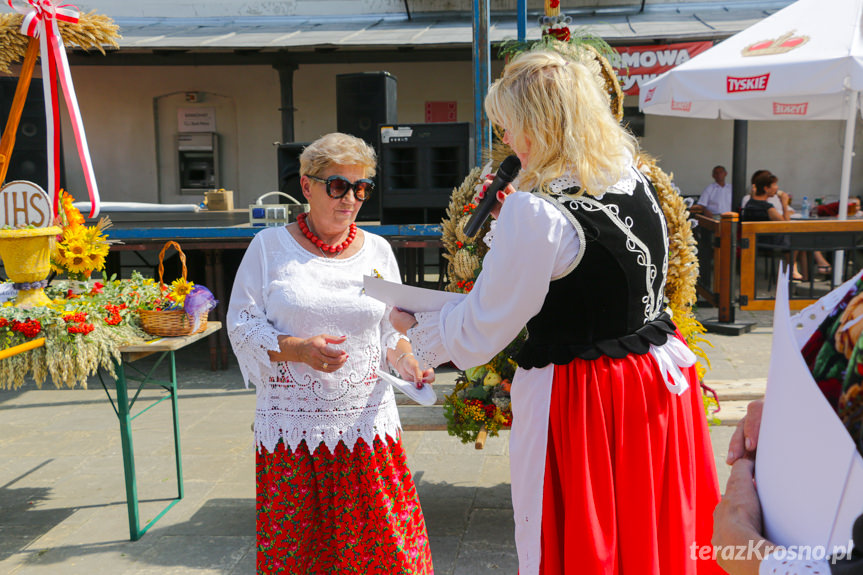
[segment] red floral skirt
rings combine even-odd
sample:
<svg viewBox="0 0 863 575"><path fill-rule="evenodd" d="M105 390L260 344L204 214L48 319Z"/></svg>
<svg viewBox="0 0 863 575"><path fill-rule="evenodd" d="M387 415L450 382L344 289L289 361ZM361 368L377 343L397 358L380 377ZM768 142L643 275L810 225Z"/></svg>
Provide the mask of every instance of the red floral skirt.
<svg viewBox="0 0 863 575"><path fill-rule="evenodd" d="M686 575L724 573L713 560L699 560L694 552L711 544L713 512L719 498L718 481L695 367L684 370L691 388L679 396L668 391L659 368L650 355L631 355L617 360L604 356L594 361L579 360L555 368L551 399L543 498L541 575L580 573L595 575Z"/></svg>
<svg viewBox="0 0 863 575"><path fill-rule="evenodd" d="M256 458L257 494L257 573L316 574L377 574L384 575L433 574L430 549L424 519L401 441L386 437L385 442L375 436L372 449L360 438L351 451L340 441L333 454L323 443L311 455L304 441L293 452L280 441L274 452L259 451Z"/></svg>

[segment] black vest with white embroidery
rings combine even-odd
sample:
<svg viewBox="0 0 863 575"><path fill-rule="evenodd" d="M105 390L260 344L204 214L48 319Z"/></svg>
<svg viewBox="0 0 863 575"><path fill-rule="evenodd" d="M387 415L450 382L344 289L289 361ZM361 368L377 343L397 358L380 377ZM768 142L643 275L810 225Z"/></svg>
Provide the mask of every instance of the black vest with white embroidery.
<svg viewBox="0 0 863 575"><path fill-rule="evenodd" d="M599 198L584 194L575 197L578 187L559 193L539 194L563 212L578 231L581 248L568 273L552 280L541 310L527 324L528 338L515 360L523 368L543 367L551 363L564 366L576 358L595 359L603 355L619 358L631 353L648 354L650 344L661 346L676 329L667 314L663 313L665 280L668 263L668 237L666 224L656 192L649 180L631 167L635 185L616 185Z"/></svg>

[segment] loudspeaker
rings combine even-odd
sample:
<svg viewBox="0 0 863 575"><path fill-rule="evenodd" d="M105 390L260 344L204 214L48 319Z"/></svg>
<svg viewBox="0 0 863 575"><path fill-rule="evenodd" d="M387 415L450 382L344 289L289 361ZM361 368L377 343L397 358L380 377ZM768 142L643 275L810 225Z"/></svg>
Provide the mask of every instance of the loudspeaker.
<svg viewBox="0 0 863 575"><path fill-rule="evenodd" d="M299 158L305 148L309 143L292 142L279 144L277 152L279 191L288 194L302 203L307 202L302 192L300 181L300 162ZM376 221L380 219L380 189L377 185L379 178L375 177L376 187L370 199L363 203L357 216L357 221ZM286 203L285 198L279 196L279 203Z"/></svg>
<svg viewBox="0 0 863 575"><path fill-rule="evenodd" d="M31 82L16 134L16 139L5 181L26 180L34 182L47 191L48 183L47 133L42 83L41 79L34 78ZM18 80L17 78L0 78L0 128L4 129L11 109ZM60 186L64 187L62 148L61 157Z"/></svg>
<svg viewBox="0 0 863 575"><path fill-rule="evenodd" d="M364 140L378 150L378 127L382 124L393 124L397 122L397 79L386 71L336 75L337 105L337 131L356 136Z"/></svg>
<svg viewBox="0 0 863 575"><path fill-rule="evenodd" d="M381 127L380 179L381 183L381 220L383 224L438 223L443 219L454 188L459 187L470 170L471 146L470 123L429 123L425 124L402 124Z"/></svg>

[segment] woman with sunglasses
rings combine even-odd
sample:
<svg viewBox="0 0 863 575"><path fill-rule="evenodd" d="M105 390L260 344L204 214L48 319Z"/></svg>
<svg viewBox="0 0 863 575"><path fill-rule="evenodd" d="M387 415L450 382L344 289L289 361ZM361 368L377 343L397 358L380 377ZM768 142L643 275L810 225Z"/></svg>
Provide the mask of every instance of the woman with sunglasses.
<svg viewBox="0 0 863 575"><path fill-rule="evenodd" d="M324 136L304 149L300 157L301 186L310 210L287 227L264 229L254 237L237 272L227 317L229 336L246 383L256 385L257 400L255 421L257 496L257 573L336 573L429 574L433 572L426 527L401 440L401 429L392 388L377 377L379 370L393 369L419 387L434 380L433 369L421 370L408 340L392 328L385 305L362 293L363 275L377 275L394 282L401 278L391 247L383 238L358 229L354 222L361 206L372 195L375 164L374 150L359 138L335 132Z"/></svg>
<svg viewBox="0 0 863 575"><path fill-rule="evenodd" d="M497 194L499 214L481 272L469 294L457 303L448 303L438 312L411 315L395 309L390 316L396 328L409 334L419 356L433 366L450 360L462 369L485 364L527 327L527 340L515 359L519 366L511 386L513 422L510 438L511 482L520 575L698 575L721 573L714 560L696 557L692 550L710 546L712 514L720 495L693 354L679 337L664 304L669 242L665 219L654 187L634 165L637 144L611 114L607 95L587 66L549 49L525 52L508 63L501 78L491 86L484 105L491 121L505 129L504 140L518 156L523 167L516 184Z"/></svg>

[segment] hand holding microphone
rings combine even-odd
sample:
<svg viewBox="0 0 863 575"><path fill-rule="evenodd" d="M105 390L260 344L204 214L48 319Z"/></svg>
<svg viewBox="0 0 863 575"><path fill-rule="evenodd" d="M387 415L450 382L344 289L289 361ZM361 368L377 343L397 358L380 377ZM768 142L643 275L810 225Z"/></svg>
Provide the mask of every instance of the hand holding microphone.
<svg viewBox="0 0 863 575"><path fill-rule="evenodd" d="M521 168L521 163L519 159L516 155L511 155L504 159L501 163L494 179L485 191L483 196L474 212L463 229L465 235L471 237L475 236L490 214L497 202L497 193L501 190L505 188L514 180Z"/></svg>

